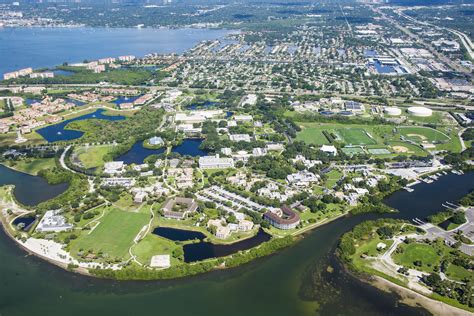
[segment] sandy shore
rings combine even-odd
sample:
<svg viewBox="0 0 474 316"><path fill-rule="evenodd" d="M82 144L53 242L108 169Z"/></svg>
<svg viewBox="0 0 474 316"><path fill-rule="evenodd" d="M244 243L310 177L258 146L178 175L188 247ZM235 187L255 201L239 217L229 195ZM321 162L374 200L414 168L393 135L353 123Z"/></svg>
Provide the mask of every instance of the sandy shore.
<svg viewBox="0 0 474 316"><path fill-rule="evenodd" d="M427 310L434 315L442 315L463 316L472 315L474 314L467 311L427 297L412 290L401 286L391 282L381 277L377 276L373 276L368 282L379 289L386 292L395 293L400 296L400 300L401 302L410 306L415 306L421 307Z"/></svg>

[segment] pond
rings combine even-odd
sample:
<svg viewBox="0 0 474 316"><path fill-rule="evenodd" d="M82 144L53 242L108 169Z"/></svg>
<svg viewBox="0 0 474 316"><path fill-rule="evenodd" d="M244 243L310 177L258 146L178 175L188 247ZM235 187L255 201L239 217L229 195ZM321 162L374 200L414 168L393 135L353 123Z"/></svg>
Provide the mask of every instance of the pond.
<svg viewBox="0 0 474 316"><path fill-rule="evenodd" d="M184 254L184 259L187 263L199 261L211 258L215 258L227 256L236 252L249 249L254 247L258 245L271 239L271 236L265 232L261 228L256 235L250 238L237 242L230 244L216 244L209 242L204 242L202 241L198 243L187 244L183 246Z"/></svg>
<svg viewBox="0 0 474 316"><path fill-rule="evenodd" d="M203 102L196 102L191 104L185 107L189 110L206 109L216 107L220 104L219 102L207 101Z"/></svg>
<svg viewBox="0 0 474 316"><path fill-rule="evenodd" d="M116 161L122 161L126 164L140 164L144 163L145 159L151 155L156 155L161 154L165 152L165 148L153 149L149 149L143 146L143 141L138 141L125 153L119 156L114 159ZM181 144L177 146L172 148L172 152L178 153L183 156L190 156L194 157L201 156L206 156L208 152L200 149L199 147L204 139L185 139Z"/></svg>
<svg viewBox="0 0 474 316"><path fill-rule="evenodd" d="M190 156L195 157L200 156L204 156L208 155L208 152L199 148L201 144L203 141L203 139L185 139L181 144L175 147L173 147L172 152L178 153L183 156Z"/></svg>
<svg viewBox="0 0 474 316"><path fill-rule="evenodd" d="M142 96L143 95L139 95L135 96L119 96L113 101L111 102L117 105L120 105L124 103L132 103L136 100Z"/></svg>
<svg viewBox="0 0 474 316"><path fill-rule="evenodd" d="M88 114L84 115L71 119L60 122L60 123L41 128L35 131L39 134L47 141L50 143L52 142L73 140L79 138L84 134L82 131L65 129L70 122L91 119L97 119L113 121L122 120L126 117L118 115L115 116L102 114L106 109L97 109L96 111Z"/></svg>
<svg viewBox="0 0 474 316"><path fill-rule="evenodd" d="M143 141L138 141L125 153L121 155L114 159L116 161L122 161L126 164L143 164L146 158L151 155L157 155L165 152L165 148L153 149L145 148L143 145Z"/></svg>
<svg viewBox="0 0 474 316"><path fill-rule="evenodd" d="M66 191L69 185L65 183L54 185L50 185L44 178L27 174L11 169L0 164L0 186L7 185L14 185L15 187L13 193L17 201L25 205L32 206L53 198Z"/></svg>
<svg viewBox="0 0 474 316"><path fill-rule="evenodd" d="M28 231L31 225L36 221L36 217L32 216L27 216L29 217L20 217L16 218L13 222L13 225L17 226L22 224L23 228L20 228L24 231Z"/></svg>
<svg viewBox="0 0 474 316"><path fill-rule="evenodd" d="M197 239L202 240L206 238L206 237L203 233L195 231L179 229L175 228L165 227L158 227L153 230L153 234L169 239L175 241L188 241Z"/></svg>

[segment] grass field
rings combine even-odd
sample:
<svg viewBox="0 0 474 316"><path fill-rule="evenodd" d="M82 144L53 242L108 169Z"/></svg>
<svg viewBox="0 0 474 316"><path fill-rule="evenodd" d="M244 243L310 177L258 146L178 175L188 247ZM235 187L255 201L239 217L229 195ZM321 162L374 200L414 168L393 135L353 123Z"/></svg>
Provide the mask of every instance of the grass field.
<svg viewBox="0 0 474 316"><path fill-rule="evenodd" d="M400 134L409 139L415 142L419 142L426 141L430 142L441 141L449 141L450 139L448 136L441 132L431 128L427 127L420 127L414 126L412 127L399 127L397 128Z"/></svg>
<svg viewBox="0 0 474 316"><path fill-rule="evenodd" d="M446 274L450 279L463 282L466 279L474 280L474 274L473 272L468 270L463 267L457 265L451 264L450 264L447 269Z"/></svg>
<svg viewBox="0 0 474 316"><path fill-rule="evenodd" d="M71 244L71 252L74 256L80 250L86 251L91 250L95 253L102 252L108 256L113 258L117 257L124 258L129 258L128 250L133 243L134 239L140 231L149 221L149 215L141 213L136 213L120 211L112 209L103 217L99 220L100 222L97 227L90 232L86 232Z"/></svg>
<svg viewBox="0 0 474 316"><path fill-rule="evenodd" d="M152 234L148 234L145 238L140 241L136 246L134 246L132 251L135 256L137 256L137 260L143 264L149 265L152 257L156 255L170 255L171 261L171 265L176 264L180 261L177 259L172 257L172 253L174 249L181 247L177 245L172 241L160 237Z"/></svg>
<svg viewBox="0 0 474 316"><path fill-rule="evenodd" d="M93 168L101 167L105 164L104 156L109 153L113 146L98 146L96 147L83 147L76 149L76 153L79 159L83 165L86 169Z"/></svg>
<svg viewBox="0 0 474 316"><path fill-rule="evenodd" d="M36 175L42 170L54 167L55 165L55 158L28 158L23 160L13 161L6 161L5 164L10 167L16 170L33 175Z"/></svg>
<svg viewBox="0 0 474 316"><path fill-rule="evenodd" d="M339 136L342 140L344 143L354 145L372 145L377 143L375 140L368 136L367 132L364 129L360 128L339 128L335 130L335 134Z"/></svg>
<svg viewBox="0 0 474 316"><path fill-rule="evenodd" d="M329 189L334 187L336 183L340 180L343 175L341 171L334 169L328 173L326 174L327 178L327 180L324 186Z"/></svg>
<svg viewBox="0 0 474 316"><path fill-rule="evenodd" d="M296 139L300 141L303 141L308 144L319 145L329 144L330 143L327 139L323 134L322 132L323 130L319 128L311 127L303 127L301 132L298 133Z"/></svg>
<svg viewBox="0 0 474 316"><path fill-rule="evenodd" d="M394 262L401 265L418 270L424 271L430 273L434 271L433 269L435 266L439 266L440 262L441 256L438 255L437 250L433 246L425 244L415 243L407 244L402 244L397 247L403 249L402 253L395 252L393 255ZM413 263L416 261L421 261L422 265L418 267Z"/></svg>

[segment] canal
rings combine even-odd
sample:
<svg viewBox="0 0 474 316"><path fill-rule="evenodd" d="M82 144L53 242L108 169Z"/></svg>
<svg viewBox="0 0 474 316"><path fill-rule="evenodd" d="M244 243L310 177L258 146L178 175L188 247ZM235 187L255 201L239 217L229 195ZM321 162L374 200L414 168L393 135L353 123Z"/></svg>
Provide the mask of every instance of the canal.
<svg viewBox="0 0 474 316"><path fill-rule="evenodd" d="M67 272L35 257L25 257L25 253L12 241L1 232L0 237L0 310L2 315L62 315L67 311L67 315L120 315L160 313L178 315L334 315L429 315L422 309L399 304L396 296L378 290L346 274L338 265L333 255L339 236L364 220L389 216L409 220L415 217L422 218L440 209L443 201L455 201L474 188L474 172L463 176L451 175L443 176L436 183L416 185L413 193L397 192L385 201L390 205L399 207L400 212L395 214L369 214L340 219L306 234L302 241L280 253L254 261L238 268L213 272L195 277L168 281L140 282L120 282L90 278Z"/></svg>

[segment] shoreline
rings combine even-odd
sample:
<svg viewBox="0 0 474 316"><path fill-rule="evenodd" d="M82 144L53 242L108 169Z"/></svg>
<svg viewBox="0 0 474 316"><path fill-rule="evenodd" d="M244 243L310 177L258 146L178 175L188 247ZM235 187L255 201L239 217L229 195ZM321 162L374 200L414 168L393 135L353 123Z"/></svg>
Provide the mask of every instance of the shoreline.
<svg viewBox="0 0 474 316"><path fill-rule="evenodd" d="M6 218L2 215L0 215L0 226L4 233L16 244L29 255L36 256L36 257L64 270L71 273L77 273L81 275L101 279L117 280L116 279L110 278L104 278L92 273L86 268L75 265L73 269L69 269L70 265L63 262L44 255L29 248L23 243L12 235L10 231L7 229L6 225L9 225ZM291 247L307 234L315 229L340 219L350 214L351 213L345 213L338 216L320 223L316 223L312 226L307 227L307 229L302 231L297 234L290 234L294 239L292 243L288 246ZM212 270L198 274L203 274L218 270L231 269L236 267L231 267L216 265ZM283 248L262 257L277 254ZM134 279L128 279L126 280L118 280L119 281L141 281ZM183 278L183 276L177 276L169 279L178 279ZM251 260L249 261L242 264L245 264L249 263L255 260ZM258 246L248 249L249 250L258 248ZM277 237L273 236L273 238L284 238L282 237ZM209 258L213 260L219 258ZM160 278L152 280L161 280ZM245 239L253 237L252 236L245 238ZM108 269L100 269L104 271ZM144 281L151 281L149 280L141 280ZM233 255L229 255L230 258ZM195 275L189 275L190 277Z"/></svg>
<svg viewBox="0 0 474 316"><path fill-rule="evenodd" d="M377 275L372 275L369 280L365 280L362 278L358 277L358 279L371 285L382 291L389 293L393 293L399 296L399 300L400 302L413 307L422 307L434 315L442 315L465 316L472 315L472 313L468 311L426 296L406 287L403 287Z"/></svg>

